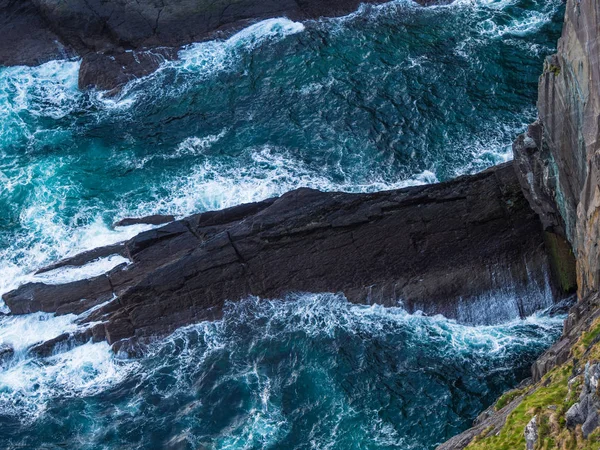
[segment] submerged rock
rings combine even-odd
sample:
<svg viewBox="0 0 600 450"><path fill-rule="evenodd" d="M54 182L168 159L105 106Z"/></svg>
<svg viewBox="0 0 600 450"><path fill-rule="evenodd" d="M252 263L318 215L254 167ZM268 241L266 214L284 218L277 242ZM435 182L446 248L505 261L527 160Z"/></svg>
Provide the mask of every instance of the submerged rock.
<svg viewBox="0 0 600 450"><path fill-rule="evenodd" d="M489 323L529 314L546 304L539 290L545 290L547 262L540 222L525 201L511 163L505 164L476 175L463 177L444 183L369 194L325 193L310 189L299 189L269 200L196 215L141 233L125 243L121 253L133 261L98 277L61 285L27 284L3 296L13 315L34 312L78 313L95 306L84 320L105 322L105 335L110 344L131 337L163 335L183 325L220 318L225 303L253 295L265 298L281 297L290 292L342 292L352 302L397 305L399 301L410 311L421 310L427 314L441 314L467 322ZM494 300L481 294L495 291ZM92 257L103 251L87 252ZM536 295L527 297L536 288Z"/></svg>
<svg viewBox="0 0 600 450"><path fill-rule="evenodd" d="M12 346L7 344L0 344L0 366L1 366L6 363L9 359L11 359L14 354L14 350Z"/></svg>

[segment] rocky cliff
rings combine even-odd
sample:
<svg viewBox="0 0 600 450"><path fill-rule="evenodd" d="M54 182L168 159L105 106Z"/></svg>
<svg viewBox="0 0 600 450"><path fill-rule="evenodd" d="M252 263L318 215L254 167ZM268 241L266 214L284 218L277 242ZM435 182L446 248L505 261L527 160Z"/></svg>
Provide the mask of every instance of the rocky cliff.
<svg viewBox="0 0 600 450"><path fill-rule="evenodd" d="M545 226L556 230L565 235L572 244L577 258L579 294L582 298L600 287L600 249L598 245L600 238L600 159L597 153L600 148L600 3L593 0L568 0L562 35L559 41L557 54L547 58L544 67L544 72L540 79L538 105L539 121L530 127L528 133L518 138L514 146L515 160L523 187L533 207L540 215Z"/></svg>
<svg viewBox="0 0 600 450"><path fill-rule="evenodd" d="M598 389L600 348L600 212L600 2L593 0L567 0L563 30L556 54L547 58L539 84L538 108L539 118L524 135L518 137L513 146L515 167L524 192L533 209L538 213L545 229L564 237L572 244L576 260L579 301L570 309L561 339L533 364L531 382L504 395L495 406L483 413L472 428L439 447L444 450L469 448L478 449L522 448L531 449L600 449L600 393ZM558 264L569 258L568 251L555 255Z"/></svg>
<svg viewBox="0 0 600 450"><path fill-rule="evenodd" d="M541 225L524 198L512 165L505 164L476 175L463 177L446 183L368 194L325 193L309 189L296 190L275 199L192 216L143 233L122 244L98 249L62 262L46 270L83 265L100 257L119 253L131 261L102 276L65 284L30 283L2 296L12 314L25 314L38 311L79 314L89 311L80 321L95 325L86 331L84 338L104 339L120 347L126 340L165 335L180 326L221 316L225 300L234 301L251 295L267 298L281 297L292 292L343 292L350 301L394 305L401 301L409 311L421 310L428 314L441 314L471 323L490 323L526 315L552 302L547 277L547 259Z"/></svg>

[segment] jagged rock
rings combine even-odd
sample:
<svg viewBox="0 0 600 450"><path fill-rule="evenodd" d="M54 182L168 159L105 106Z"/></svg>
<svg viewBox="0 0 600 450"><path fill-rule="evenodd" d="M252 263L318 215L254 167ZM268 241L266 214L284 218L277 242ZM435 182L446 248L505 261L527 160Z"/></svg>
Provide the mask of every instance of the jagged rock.
<svg viewBox="0 0 600 450"><path fill-rule="evenodd" d="M537 416L534 416L526 426L524 432L525 439L526 443L526 450L534 450L538 439L538 435Z"/></svg>
<svg viewBox="0 0 600 450"><path fill-rule="evenodd" d="M90 250L74 256L62 260L58 262L44 267L35 272L36 274L40 274L64 267L79 267L87 264L95 260L117 254L124 255L125 246L124 243L118 243L116 244Z"/></svg>
<svg viewBox="0 0 600 450"><path fill-rule="evenodd" d="M595 320L600 317L600 293L595 292L574 304L569 311L567 318L564 325L563 333L559 340L552 345L549 349L536 360L532 366L532 377L535 382L539 381L543 376L555 367L564 363L569 359L572 346L577 342L583 332L586 331Z"/></svg>
<svg viewBox="0 0 600 450"><path fill-rule="evenodd" d="M109 91L117 88L133 78L145 75L156 69L164 58L176 58L178 48L189 43L226 36L259 20L278 17L287 17L293 20L304 20L327 16L340 16L356 10L362 0L265 0L174 0L167 2L160 0L126 0L116 1L94 0L0 0L0 65L26 64L33 65L63 56L77 54L83 57L79 80L80 88L95 86ZM453 0L415 0L421 4L448 3ZM386 0L369 0L365 3L381 3Z"/></svg>
<svg viewBox="0 0 600 450"><path fill-rule="evenodd" d="M546 59L543 74L540 79L538 95L539 122L531 126L527 135L519 137L514 145L515 163L528 199L546 227L553 227L570 241L576 254L579 292L581 299L600 287L600 248L597 244L600 240L600 48L600 14L598 2L585 0L567 0L564 25L556 54Z"/></svg>
<svg viewBox="0 0 600 450"><path fill-rule="evenodd" d="M28 350L29 354L39 357L47 357L57 353L87 342L99 342L105 340L105 329L103 324L96 324L73 333L64 333L52 339L31 346Z"/></svg>
<svg viewBox="0 0 600 450"><path fill-rule="evenodd" d="M531 299L524 301L531 286L545 286L547 262L540 223L525 201L511 164L505 164L482 173L440 184L367 194L325 193L309 189L298 189L275 199L192 216L140 234L125 243L122 253L132 261L97 278L61 285L27 284L3 297L12 314L22 314L40 310L60 313L79 312L107 301L89 314L85 321L104 321L106 338L111 344L125 338L162 335L189 323L220 318L225 300L234 301L251 295L269 298L284 296L287 292L343 292L350 301L394 305L401 300L410 312L419 309L429 314L439 313L465 321L492 322L530 313L541 306ZM513 290L496 311L480 294L505 289L511 285Z"/></svg>
<svg viewBox="0 0 600 450"><path fill-rule="evenodd" d="M96 305L111 299L113 295L113 290L109 279L105 274L91 279L82 280L66 284L50 285L42 283L29 283L23 286L19 290L10 292L3 295L3 299L9 307L12 314L26 314L39 311L48 312L54 312L58 314L81 313Z"/></svg>
<svg viewBox="0 0 600 450"><path fill-rule="evenodd" d="M174 221L175 217L171 215L160 215L159 214L155 215L147 216L139 218L125 218L118 221L113 224L113 227L129 226L138 224L142 224L159 225L168 223Z"/></svg>
<svg viewBox="0 0 600 450"><path fill-rule="evenodd" d="M165 60L177 58L177 51L173 48L158 48L150 50L115 50L105 53L89 52L83 56L79 72L78 83L80 89L94 87L101 90L114 90L135 78L139 78L154 72Z"/></svg>
<svg viewBox="0 0 600 450"><path fill-rule="evenodd" d="M565 235L565 225L556 203L556 196L557 180L556 165L544 140L543 125L538 121L528 126L527 132L518 136L513 145L514 164L525 196L534 210L539 216L545 229L554 230L561 235ZM544 180L544 183L533 182L536 180Z"/></svg>
<svg viewBox="0 0 600 450"><path fill-rule="evenodd" d="M582 425L582 433L585 439L597 429L600 423L600 399L597 394L598 384L600 377L600 364L590 364L589 361L586 365L584 375L584 381L579 399L566 413L566 423L568 428L574 428L578 425Z"/></svg>

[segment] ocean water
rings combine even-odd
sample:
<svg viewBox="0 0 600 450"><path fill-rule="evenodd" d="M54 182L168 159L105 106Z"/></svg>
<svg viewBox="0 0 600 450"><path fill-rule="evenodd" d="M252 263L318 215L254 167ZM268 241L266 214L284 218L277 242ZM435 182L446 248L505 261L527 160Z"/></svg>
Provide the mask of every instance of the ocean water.
<svg viewBox="0 0 600 450"><path fill-rule="evenodd" d="M16 359L0 372L0 436L5 448L160 449L428 449L468 427L473 418L507 388L526 376L531 361L560 334L564 316L538 315L496 326L465 326L444 318L407 314L403 309L351 305L341 296L322 294L268 302L252 298L229 306L223 320L190 326L155 344L149 354L139 360L119 359L110 353L107 344L86 344L41 360L28 357L20 337L30 331L48 338L72 326L73 316L53 317L44 314L15 318L4 324L0 337L18 346Z"/></svg>
<svg viewBox="0 0 600 450"><path fill-rule="evenodd" d="M152 75L129 83L118 96L77 90L78 60L51 61L40 66L0 68L0 294L28 281L58 283L99 274L124 261L112 256L81 270L64 270L45 276L32 275L39 267L83 250L128 239L146 226L111 227L119 218L159 213L179 216L264 199L304 185L328 191L366 192L441 181L511 159L511 140L534 119L537 82L544 56L552 53L562 25L562 0L459 0L450 6L423 8L402 0L377 6L363 6L350 16L300 23L281 18L258 22L226 40L192 44ZM18 318L0 317L0 342L15 346L15 357L0 367L0 448L316 448L378 448L427 449L468 426L477 413L525 375L531 362L560 332L562 318L543 314L491 327L468 327L440 318L406 314L403 310L350 305L342 298L325 294L268 303L250 299L230 309L223 321L190 327L155 345L150 355L135 361L116 358L103 343L66 348L49 358L32 358L28 346L76 329L76 317L39 314Z"/></svg>

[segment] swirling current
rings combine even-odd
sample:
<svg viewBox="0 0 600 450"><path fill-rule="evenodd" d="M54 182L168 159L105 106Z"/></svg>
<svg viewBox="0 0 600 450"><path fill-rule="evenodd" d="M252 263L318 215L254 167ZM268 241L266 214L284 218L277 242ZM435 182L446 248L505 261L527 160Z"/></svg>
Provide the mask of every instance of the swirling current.
<svg viewBox="0 0 600 450"><path fill-rule="evenodd" d="M511 159L511 140L535 118L537 83L544 57L552 53L562 25L562 0L459 0L448 6L424 8L402 0L376 6L364 6L349 16L298 23L282 17L259 22L225 40L193 44L181 50L178 61L165 62L156 73L129 83L117 96L77 89L78 60L50 61L37 67L0 67L0 294L30 280L51 282L103 273L122 261L118 258L101 260L74 273L62 272L54 280L33 275L37 268L80 251L130 238L145 226L111 227L118 218L160 213L183 216L274 196L304 185L330 191L366 192L445 180ZM0 448L155 449L430 449L462 430L501 393L526 376L532 361L559 336L564 317L542 311L531 317L493 326L463 325L447 319L406 313L403 309L352 305L339 295L323 293L269 301L252 298L228 306L223 320L190 326L152 345L147 355L133 360L112 355L107 344L97 343L62 349L46 359L30 356L28 346L76 329L75 317L39 313L21 317L0 317L0 342L14 347L15 357L0 365Z"/></svg>

